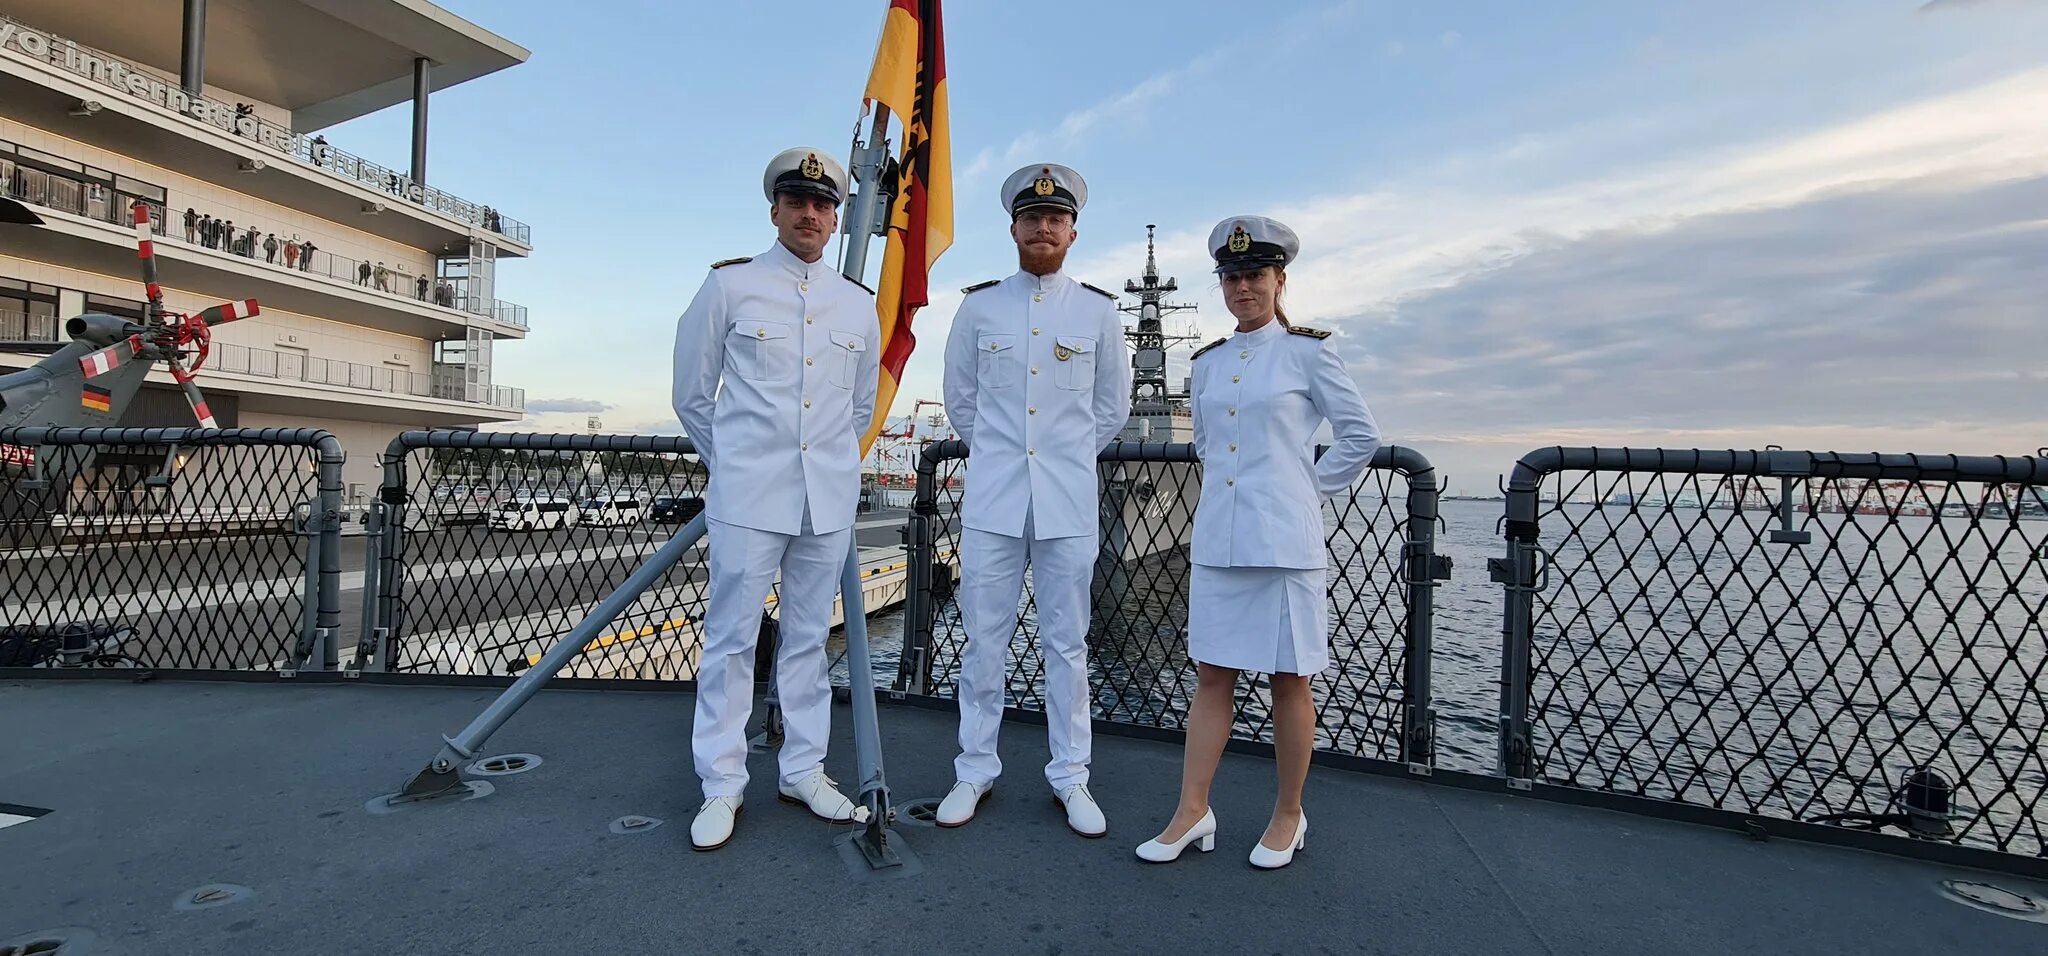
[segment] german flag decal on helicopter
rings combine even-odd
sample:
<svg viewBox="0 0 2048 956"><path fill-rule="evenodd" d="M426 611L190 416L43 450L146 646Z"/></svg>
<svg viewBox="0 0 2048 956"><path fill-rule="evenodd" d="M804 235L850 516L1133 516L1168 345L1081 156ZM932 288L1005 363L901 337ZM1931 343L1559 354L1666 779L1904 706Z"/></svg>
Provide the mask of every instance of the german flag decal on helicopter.
<svg viewBox="0 0 2048 956"><path fill-rule="evenodd" d="M84 383L81 398L82 407L102 413L112 412L112 395L110 390L101 387L90 383Z"/></svg>

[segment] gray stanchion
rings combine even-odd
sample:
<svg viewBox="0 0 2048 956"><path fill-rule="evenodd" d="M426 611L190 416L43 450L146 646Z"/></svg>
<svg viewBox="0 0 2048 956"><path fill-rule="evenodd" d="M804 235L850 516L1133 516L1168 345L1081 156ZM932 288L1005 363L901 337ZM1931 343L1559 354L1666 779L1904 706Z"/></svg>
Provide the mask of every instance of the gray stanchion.
<svg viewBox="0 0 2048 956"><path fill-rule="evenodd" d="M856 768L860 781L860 802L867 810L866 826L852 835L852 841L870 868L877 870L905 865L903 856L889 840L888 824L892 813L884 773L875 692L868 641L858 543L851 545L842 575L841 595L853 716Z"/></svg>
<svg viewBox="0 0 2048 956"><path fill-rule="evenodd" d="M444 748L391 799L394 804L468 792L458 772L462 763L473 758L488 738L551 679L636 600L666 574L706 532L706 517L700 513L639 567L631 576L583 619L570 633L562 638L455 737L444 737Z"/></svg>

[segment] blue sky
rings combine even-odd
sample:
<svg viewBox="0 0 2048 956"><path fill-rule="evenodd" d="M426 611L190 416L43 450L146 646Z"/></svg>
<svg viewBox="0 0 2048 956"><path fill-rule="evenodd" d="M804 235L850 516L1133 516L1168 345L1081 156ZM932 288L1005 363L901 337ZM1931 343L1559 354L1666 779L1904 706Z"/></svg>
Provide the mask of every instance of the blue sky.
<svg viewBox="0 0 2048 956"><path fill-rule="evenodd" d="M2041 331L2048 284L2048 4L2033 0L1649 3L1125 2L950 0L946 6L958 212L956 245L939 263L900 405L938 393L939 358L959 287L1016 269L995 187L1017 165L1056 161L1078 168L1092 187L1069 274L1113 289L1142 266L1144 224L1160 223L1162 267L1179 276L1206 337L1229 330L1201 245L1215 220L1242 212L1275 215L1302 232L1304 253L1290 274L1290 315L1332 329L1391 441L1418 446L1449 474L1454 492L1482 491L1526 449L1555 443L2022 453L2048 443L2048 336ZM713 260L758 252L773 240L758 183L766 159L791 144L846 151L884 7L882 0L788 0L775 4L557 3L442 0L444 6L532 49L529 64L435 95L430 180L532 224L536 255L501 267L499 296L531 307L533 335L498 349L498 383L525 387L534 413L516 428L580 430L592 411L613 431L678 431L667 402L673 322ZM329 130L336 145L403 165L410 121L403 106Z"/></svg>

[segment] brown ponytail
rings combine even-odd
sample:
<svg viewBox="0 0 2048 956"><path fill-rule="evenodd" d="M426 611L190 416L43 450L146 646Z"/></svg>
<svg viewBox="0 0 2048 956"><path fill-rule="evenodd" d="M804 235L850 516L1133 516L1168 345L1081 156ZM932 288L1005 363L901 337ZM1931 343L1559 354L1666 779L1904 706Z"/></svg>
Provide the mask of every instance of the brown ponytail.
<svg viewBox="0 0 2048 956"><path fill-rule="evenodd" d="M1285 286L1284 282L1285 276L1284 270L1273 266L1276 278L1280 280L1280 284L1275 293L1275 315L1278 322L1285 328L1292 328L1282 305Z"/></svg>

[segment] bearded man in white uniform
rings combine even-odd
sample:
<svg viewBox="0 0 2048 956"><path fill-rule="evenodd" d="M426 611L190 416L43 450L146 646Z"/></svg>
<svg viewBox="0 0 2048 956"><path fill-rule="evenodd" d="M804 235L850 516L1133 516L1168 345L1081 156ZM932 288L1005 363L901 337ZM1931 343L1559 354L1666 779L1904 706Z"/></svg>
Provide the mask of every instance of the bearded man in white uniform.
<svg viewBox="0 0 2048 956"><path fill-rule="evenodd" d="M961 518L962 586L958 597L968 638L958 680L961 720L955 784L935 814L939 826L958 827L972 818L1002 771L996 748L1004 704L1006 664L1017 627L1025 568L1031 566L1039 647L1044 663L1050 760L1044 772L1072 830L1090 838L1106 834L1106 820L1087 787L1091 740L1091 713L1086 651L1091 579L1100 541L1096 456L1123 428L1129 416L1130 368L1121 322L1111 294L1067 277L1061 272L1087 192L1083 179L1068 167L1046 164L1018 169L1004 184L1000 198L1010 214L1021 269L1010 277L969 287L949 332L944 375L944 404L952 426L970 448Z"/></svg>
<svg viewBox="0 0 2048 956"><path fill-rule="evenodd" d="M779 650L774 669L786 730L779 757L778 797L833 823L865 819L821 769L830 733L831 697L824 645L842 568L849 556L859 484L860 437L870 422L878 384L880 332L872 292L834 270L821 254L836 228L848 181L842 167L820 149L800 147L776 155L762 183L779 240L760 255L717 262L677 326L673 404L711 478L705 505L712 559L693 731L693 753L705 800L690 828L694 849L713 850L729 841L747 783L745 727L751 714L755 650L764 603L780 571Z"/></svg>

